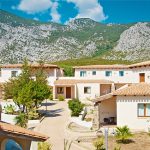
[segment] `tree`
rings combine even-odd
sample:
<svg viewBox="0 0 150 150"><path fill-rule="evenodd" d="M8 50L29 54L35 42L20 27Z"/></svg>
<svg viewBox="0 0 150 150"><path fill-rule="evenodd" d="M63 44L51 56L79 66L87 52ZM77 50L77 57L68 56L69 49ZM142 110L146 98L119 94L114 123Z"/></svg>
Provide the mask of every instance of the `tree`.
<svg viewBox="0 0 150 150"><path fill-rule="evenodd" d="M116 137L119 141L119 142L123 143L127 143L129 140L129 138L133 136L130 130L127 126L122 126L124 127L117 127L116 130Z"/></svg>
<svg viewBox="0 0 150 150"><path fill-rule="evenodd" d="M23 113L20 113L19 115L15 117L15 119L16 125L26 128L27 127L27 123L28 119L27 120L27 115Z"/></svg>
<svg viewBox="0 0 150 150"><path fill-rule="evenodd" d="M25 60L22 69L22 73L17 77L13 79L10 79L9 82L6 83L4 87L5 95L5 99L10 98L12 98L15 103L20 109L22 113L27 113L27 114L35 108L37 109L44 99L50 98L49 97L51 93L49 86L47 84L46 76L44 75L43 66L44 65L40 64L39 68L36 73L36 78L37 79L33 80L32 75L32 70L30 66L28 64L27 60Z"/></svg>

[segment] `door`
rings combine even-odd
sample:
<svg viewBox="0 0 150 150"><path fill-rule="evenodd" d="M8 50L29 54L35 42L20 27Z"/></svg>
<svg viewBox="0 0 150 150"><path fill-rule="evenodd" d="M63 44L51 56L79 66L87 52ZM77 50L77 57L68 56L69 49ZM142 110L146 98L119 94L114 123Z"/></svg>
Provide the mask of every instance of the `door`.
<svg viewBox="0 0 150 150"><path fill-rule="evenodd" d="M140 82L145 82L145 73L141 73L140 72L139 77Z"/></svg>
<svg viewBox="0 0 150 150"><path fill-rule="evenodd" d="M66 98L71 98L71 87L66 87Z"/></svg>

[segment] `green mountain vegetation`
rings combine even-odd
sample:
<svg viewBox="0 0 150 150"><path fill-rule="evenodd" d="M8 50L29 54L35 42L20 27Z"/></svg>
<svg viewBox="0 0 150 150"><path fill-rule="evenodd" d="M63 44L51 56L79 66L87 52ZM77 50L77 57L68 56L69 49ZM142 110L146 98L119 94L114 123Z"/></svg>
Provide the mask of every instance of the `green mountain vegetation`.
<svg viewBox="0 0 150 150"><path fill-rule="evenodd" d="M0 9L0 63L22 63L25 57L32 62L36 62L40 60L44 61L47 63L54 63L64 68L67 75L72 75L72 66L82 65L103 64L124 64L136 61L141 61L150 59L149 53L150 47L150 27L148 22L143 23L123 24L103 24L92 20L88 18L84 18L76 19L70 22L66 25L51 22L45 23L37 21L25 19L9 13Z"/></svg>
<svg viewBox="0 0 150 150"><path fill-rule="evenodd" d="M111 60L103 59L100 57L89 57L89 58L73 59L63 61L55 62L53 63L55 64L62 68L64 68L65 77L66 76L73 76L74 72L73 67L76 66L92 65L106 65L121 64L127 64L125 65L134 63L137 61L133 61L117 60Z"/></svg>

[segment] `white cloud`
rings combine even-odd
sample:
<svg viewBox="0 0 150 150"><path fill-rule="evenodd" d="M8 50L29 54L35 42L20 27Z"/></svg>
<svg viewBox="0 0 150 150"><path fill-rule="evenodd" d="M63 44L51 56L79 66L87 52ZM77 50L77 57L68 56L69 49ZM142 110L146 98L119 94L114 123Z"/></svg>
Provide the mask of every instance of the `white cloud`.
<svg viewBox="0 0 150 150"><path fill-rule="evenodd" d="M39 21L39 18L36 17L32 18L36 21Z"/></svg>
<svg viewBox="0 0 150 150"><path fill-rule="evenodd" d="M32 14L44 11L52 7L52 2L49 0L21 0L20 5L19 3L18 9L26 12Z"/></svg>
<svg viewBox="0 0 150 150"><path fill-rule="evenodd" d="M30 14L34 14L37 13L50 9L50 15L52 18L52 20L50 21L59 22L60 22L61 15L59 14L58 9L59 4L58 4L57 0L54 1L50 0L21 0L21 1L17 8L18 9L22 11L24 11ZM32 18L35 20L37 20L37 18ZM13 7L12 9L14 9Z"/></svg>
<svg viewBox="0 0 150 150"><path fill-rule="evenodd" d="M59 22L60 22L61 15L58 13L58 2L54 2L52 5L51 9L51 13L50 14L52 18L52 20L50 21Z"/></svg>
<svg viewBox="0 0 150 150"><path fill-rule="evenodd" d="M102 21L106 19L107 19L107 15L106 17L103 10L103 7L101 5L98 1L99 0L67 0L67 2L72 3L74 3L77 9L78 9L78 13L76 17L74 18L90 18L96 21Z"/></svg>

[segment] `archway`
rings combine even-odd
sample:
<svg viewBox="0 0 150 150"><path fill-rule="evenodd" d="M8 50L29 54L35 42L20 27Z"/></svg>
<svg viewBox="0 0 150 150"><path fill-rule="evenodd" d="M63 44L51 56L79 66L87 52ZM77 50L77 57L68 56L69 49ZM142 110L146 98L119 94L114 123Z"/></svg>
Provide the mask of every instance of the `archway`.
<svg viewBox="0 0 150 150"><path fill-rule="evenodd" d="M22 150L22 148L19 143L18 144L15 140L11 139L7 139L3 140L3 141L1 145L1 149L4 150Z"/></svg>

